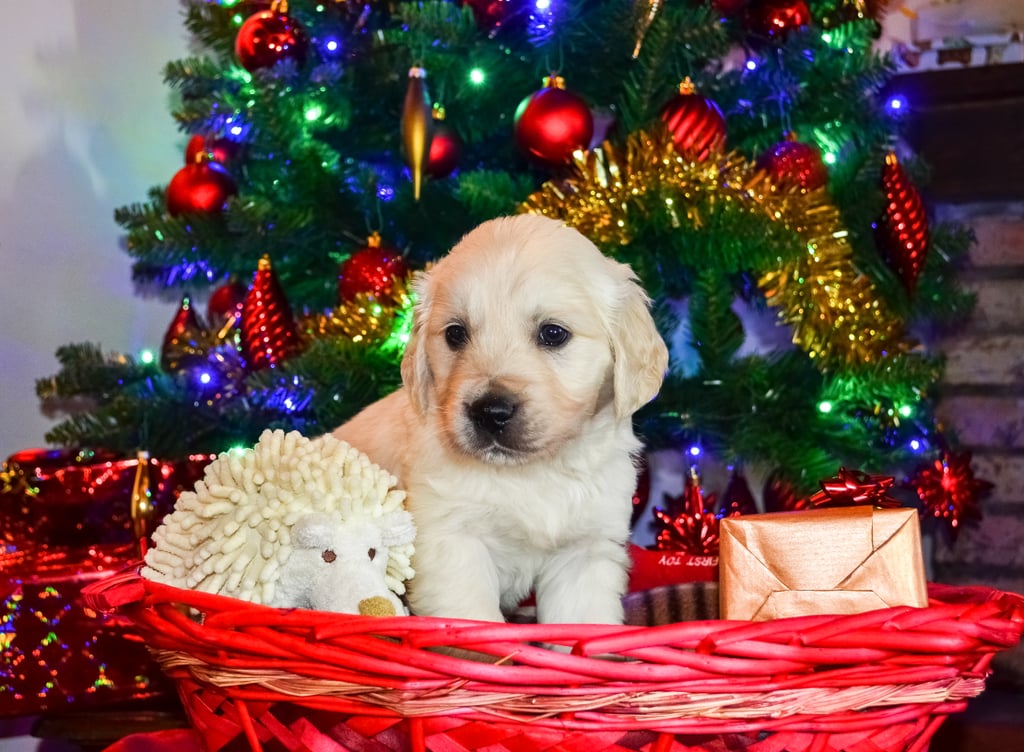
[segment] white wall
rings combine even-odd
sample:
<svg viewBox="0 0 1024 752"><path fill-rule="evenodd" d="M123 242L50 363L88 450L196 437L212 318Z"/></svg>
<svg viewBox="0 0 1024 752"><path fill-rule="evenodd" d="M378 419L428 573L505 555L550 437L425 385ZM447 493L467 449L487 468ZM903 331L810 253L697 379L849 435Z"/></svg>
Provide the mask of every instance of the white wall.
<svg viewBox="0 0 1024 752"><path fill-rule="evenodd" d="M71 342L96 342L106 350L134 353L149 346L157 351L176 304L138 298L132 288L129 257L121 250L121 231L113 219L114 208L145 200L149 187L166 182L181 165L184 140L170 116L171 94L161 78L164 64L187 55L187 37L178 0L52 0L16 3L3 0L4 43L0 46L0 398L0 460L21 449L44 445L43 436L55 420L43 416L35 392L35 380L57 373L56 347Z"/></svg>

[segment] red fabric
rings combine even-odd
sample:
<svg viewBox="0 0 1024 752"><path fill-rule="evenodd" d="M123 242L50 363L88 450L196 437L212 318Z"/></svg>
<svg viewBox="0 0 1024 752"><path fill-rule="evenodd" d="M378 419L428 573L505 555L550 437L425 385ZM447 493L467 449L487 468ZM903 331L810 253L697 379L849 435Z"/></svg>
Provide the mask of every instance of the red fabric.
<svg viewBox="0 0 1024 752"><path fill-rule="evenodd" d="M106 748L103 752L204 752L204 749L196 733L191 729L166 729L152 732L133 734L123 738Z"/></svg>

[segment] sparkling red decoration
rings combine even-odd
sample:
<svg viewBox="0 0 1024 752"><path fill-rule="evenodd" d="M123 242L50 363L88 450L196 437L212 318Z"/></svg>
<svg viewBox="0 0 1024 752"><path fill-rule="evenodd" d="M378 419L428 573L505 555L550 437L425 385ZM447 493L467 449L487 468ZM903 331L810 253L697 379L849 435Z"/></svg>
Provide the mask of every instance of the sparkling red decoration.
<svg viewBox="0 0 1024 752"><path fill-rule="evenodd" d="M773 39L782 39L792 31L809 24L812 19L811 13L805 0L755 0L748 14L749 28L756 34Z"/></svg>
<svg viewBox="0 0 1024 752"><path fill-rule="evenodd" d="M656 547L661 550L678 551L697 556L717 556L719 548L719 520L713 511L715 500L713 493L705 500L700 478L695 467L691 467L681 496L677 497L666 496L666 508L655 507L653 513L659 530L656 539Z"/></svg>
<svg viewBox="0 0 1024 752"><path fill-rule="evenodd" d="M897 508L902 506L901 502L890 495L889 491L894 485L894 477L879 475L870 475L862 471L840 468L836 478L820 481L821 490L812 495L808 500L809 505L815 507L840 507L844 506L869 505L882 508Z"/></svg>
<svg viewBox="0 0 1024 752"><path fill-rule="evenodd" d="M716 510L718 518L754 514L758 513L758 508L748 483L743 473L738 469L734 469Z"/></svg>
<svg viewBox="0 0 1024 752"><path fill-rule="evenodd" d="M715 102L697 93L691 80L687 78L679 86L679 92L663 106L660 115L670 132L677 151L681 155L695 161L702 161L712 153L723 150L726 138L726 122L721 110Z"/></svg>
<svg viewBox="0 0 1024 752"><path fill-rule="evenodd" d="M407 88L403 105L401 125L405 158L412 174L414 189L414 197L418 200L420 196L422 177L427 163L431 141L432 117L430 100L426 85L426 71L423 67L415 66L409 70Z"/></svg>
<svg viewBox="0 0 1024 752"><path fill-rule="evenodd" d="M433 120L432 135L426 163L423 168L425 172L435 178L444 178L451 174L459 164L463 145L461 139L455 129L445 122L444 108L435 104L433 110Z"/></svg>
<svg viewBox="0 0 1024 752"><path fill-rule="evenodd" d="M774 183L784 188L799 188L806 191L815 190L826 185L829 178L828 170L821 156L821 152L816 146L798 141L793 134L789 134L786 139L772 146L759 160L759 166L768 172Z"/></svg>
<svg viewBox="0 0 1024 752"><path fill-rule="evenodd" d="M978 505L980 497L989 492L993 486L991 482L976 478L971 467L972 454L968 452L956 453L944 449L939 458L918 468L906 483L915 490L923 505L923 515L935 517L945 523L950 537L955 541L964 522L980 520L982 516Z"/></svg>
<svg viewBox="0 0 1024 752"><path fill-rule="evenodd" d="M84 605L80 592L86 585L108 577L138 561L135 544L96 544L66 548L38 545L38 540L21 549L10 546L0 549L0 660L0 697L4 697L1 715L29 715L47 711L80 710L173 694L173 688L126 620L122 616L98 614Z"/></svg>
<svg viewBox="0 0 1024 752"><path fill-rule="evenodd" d="M287 2L276 3L271 9L258 12L247 18L239 30L235 43L235 53L242 66L251 72L264 68L270 67L283 60L292 60L300 68L305 62L308 51L308 40L304 29L287 12Z"/></svg>
<svg viewBox="0 0 1024 752"><path fill-rule="evenodd" d="M593 136L594 124L592 113L582 98L565 89L564 80L556 75L544 78L544 87L523 99L517 107L514 118L514 133L517 144L521 150L544 164L555 166L569 164L574 152L588 147Z"/></svg>
<svg viewBox="0 0 1024 752"><path fill-rule="evenodd" d="M383 246L379 234L375 233L369 237L365 246L356 251L342 264L339 272L338 287L339 302L353 302L360 293L371 295L380 302L392 305L397 304L405 287L402 283L408 275L408 268L403 257L397 250Z"/></svg>
<svg viewBox="0 0 1024 752"><path fill-rule="evenodd" d="M238 148L238 143L225 139L209 139L199 134L195 134L190 138L185 151L185 164L194 164L204 159L221 164L225 164L237 154Z"/></svg>
<svg viewBox="0 0 1024 752"><path fill-rule="evenodd" d="M244 302L241 319L241 340L248 368L253 371L276 366L299 350L299 340L297 330L287 298L273 270L269 256L264 256L260 259L254 279Z"/></svg>
<svg viewBox="0 0 1024 752"><path fill-rule="evenodd" d="M881 186L887 201L883 216L877 223L878 242L887 263L900 278L908 292L913 294L928 251L928 222L922 198L894 153L890 152L886 155L882 171Z"/></svg>
<svg viewBox="0 0 1024 752"><path fill-rule="evenodd" d="M222 285L214 290L207 302L207 319L212 327L219 327L231 319L239 319L247 292L247 288L238 281L232 281Z"/></svg>
<svg viewBox="0 0 1024 752"><path fill-rule="evenodd" d="M166 195L166 203L168 211L172 216L191 213L213 214L222 210L227 199L237 193L236 183L228 171L218 163L209 161L187 164L174 175L167 188Z"/></svg>
<svg viewBox="0 0 1024 752"><path fill-rule="evenodd" d="M137 458L126 459L108 452L97 452L85 449L73 450L31 449L12 454L2 465L0 489L0 539L16 547L37 546L41 540L51 547L71 547L97 543L134 543L130 503L134 483L139 474ZM151 504L158 520L171 511L180 492L193 486L203 475L203 469L215 455L199 454L172 462L150 458L148 474Z"/></svg>
<svg viewBox="0 0 1024 752"><path fill-rule="evenodd" d="M175 372L187 369L205 360L204 350L205 330L198 317L188 295L182 298L179 308L165 333L161 350L161 367L168 372Z"/></svg>

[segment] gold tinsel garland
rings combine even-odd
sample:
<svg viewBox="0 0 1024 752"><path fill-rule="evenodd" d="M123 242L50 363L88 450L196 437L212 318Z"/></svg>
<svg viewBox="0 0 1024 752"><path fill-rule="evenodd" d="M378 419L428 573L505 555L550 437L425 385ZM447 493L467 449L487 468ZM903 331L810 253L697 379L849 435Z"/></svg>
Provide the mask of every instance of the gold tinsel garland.
<svg viewBox="0 0 1024 752"><path fill-rule="evenodd" d="M856 269L839 213L824 189L809 191L779 189L765 172L734 152L695 162L678 155L668 132L636 132L631 134L621 148L605 142L600 148L576 155L570 178L547 182L520 205L520 213L536 213L563 220L604 248L631 243L636 223L657 223L679 228L684 221L699 230L721 205L742 209L793 232L803 247L781 259L778 268L750 270L759 276L759 284L769 304L779 309L780 318L793 327L793 342L818 361L820 368L873 363L908 348L901 322L879 297L871 280Z"/></svg>
<svg viewBox="0 0 1024 752"><path fill-rule="evenodd" d="M410 294L407 279L396 279L391 293L395 302L382 302L371 293L357 293L352 300L342 302L331 311L308 314L299 319L299 330L307 341L323 337L348 339L356 343L373 344L383 341L393 334L399 326L399 320L411 306Z"/></svg>

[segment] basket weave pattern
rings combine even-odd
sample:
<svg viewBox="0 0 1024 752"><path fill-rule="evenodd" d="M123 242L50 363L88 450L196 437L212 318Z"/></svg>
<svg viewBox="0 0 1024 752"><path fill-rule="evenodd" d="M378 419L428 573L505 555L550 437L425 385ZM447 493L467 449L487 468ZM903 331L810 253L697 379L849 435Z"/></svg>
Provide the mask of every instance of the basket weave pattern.
<svg viewBox="0 0 1024 752"><path fill-rule="evenodd" d="M929 608L898 607L851 616L812 616L753 623L710 620L647 627L497 624L418 617L376 618L264 607L225 597L177 589L127 573L95 585L86 596L95 608L119 610L132 621L180 692L191 721L209 751L299 749L525 752L534 750L680 752L841 750L845 752L924 750L941 722L981 692L993 654L1016 645L1024 628L1024 597L983 588L931 587Z"/></svg>

